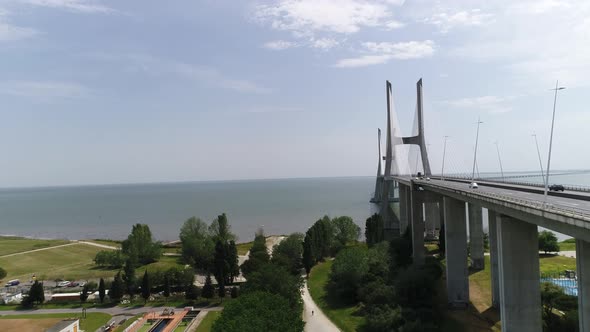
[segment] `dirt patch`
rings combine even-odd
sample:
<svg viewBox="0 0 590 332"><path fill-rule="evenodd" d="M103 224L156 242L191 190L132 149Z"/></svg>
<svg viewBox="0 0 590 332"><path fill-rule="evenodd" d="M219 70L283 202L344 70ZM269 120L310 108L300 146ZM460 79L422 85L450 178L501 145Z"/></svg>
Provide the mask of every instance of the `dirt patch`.
<svg viewBox="0 0 590 332"><path fill-rule="evenodd" d="M45 331L54 325L58 322L62 320L62 318L48 318L46 319L4 319L0 320L0 324L2 332L34 332Z"/></svg>

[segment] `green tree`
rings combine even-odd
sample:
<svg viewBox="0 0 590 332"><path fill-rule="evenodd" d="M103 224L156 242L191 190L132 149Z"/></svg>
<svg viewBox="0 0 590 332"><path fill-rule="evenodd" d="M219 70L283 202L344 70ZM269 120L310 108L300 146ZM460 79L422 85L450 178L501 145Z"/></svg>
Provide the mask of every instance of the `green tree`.
<svg viewBox="0 0 590 332"><path fill-rule="evenodd" d="M132 227L132 231L126 240L122 242L122 253L131 258L134 263L147 264L157 261L160 257L162 252L161 243L153 240L151 232L148 225L142 224L137 224Z"/></svg>
<svg viewBox="0 0 590 332"><path fill-rule="evenodd" d="M144 299L144 303L147 303L147 301L151 295L151 285L147 269L144 273L142 281L141 290L142 296Z"/></svg>
<svg viewBox="0 0 590 332"><path fill-rule="evenodd" d="M556 236L553 232L547 231L546 230L539 233L538 241L539 249L540 251L544 251L546 255L549 252L556 252L560 251L558 240Z"/></svg>
<svg viewBox="0 0 590 332"><path fill-rule="evenodd" d="M248 332L271 331L299 332L303 331L304 325L300 311L292 310L287 300L278 295L262 292L255 292L248 294L244 294L234 301L227 304L222 312L220 317L213 323L212 332Z"/></svg>
<svg viewBox="0 0 590 332"><path fill-rule="evenodd" d="M308 231L305 236L303 244L302 263L308 277L311 270L311 269L315 263L313 253L311 236Z"/></svg>
<svg viewBox="0 0 590 332"><path fill-rule="evenodd" d="M114 268L118 268L122 267L125 261L125 258L121 251L122 250L105 250L103 251L99 251L95 256L94 261L96 265L103 267Z"/></svg>
<svg viewBox="0 0 590 332"><path fill-rule="evenodd" d="M328 289L329 294L335 296L348 303L355 303L357 299L357 295L363 281L369 270L367 249L359 247L346 248L340 251L334 260L331 271Z"/></svg>
<svg viewBox="0 0 590 332"><path fill-rule="evenodd" d="M384 240L384 227L383 220L379 214L374 214L366 220L365 229L365 234L366 242L369 247L381 242Z"/></svg>
<svg viewBox="0 0 590 332"><path fill-rule="evenodd" d="M135 291L137 284L137 279L135 273L135 267L133 262L131 258L128 258L124 266L124 272L122 278L124 282L125 288L126 293L131 296L135 295Z"/></svg>
<svg viewBox="0 0 590 332"><path fill-rule="evenodd" d="M345 246L351 242L357 241L360 236L361 230L359 226L355 224L352 218L347 216L340 216L342 217L337 217L331 220L331 227L334 233L333 238L334 238L335 246L340 248Z"/></svg>
<svg viewBox="0 0 590 332"><path fill-rule="evenodd" d="M292 274L299 274L302 266L303 242L304 235L300 233L293 233L286 238L273 248L273 255L271 261L275 264L281 265L288 269Z"/></svg>
<svg viewBox="0 0 590 332"><path fill-rule="evenodd" d="M80 301L83 303L85 303L88 298L89 294L88 284L85 284L80 294Z"/></svg>
<svg viewBox="0 0 590 332"><path fill-rule="evenodd" d="M230 269L228 262L228 258L227 247L225 244L218 240L215 247L214 264L214 275L219 285L225 285L228 280Z"/></svg>
<svg viewBox="0 0 590 332"><path fill-rule="evenodd" d="M167 273L164 278L164 286L163 295L165 298L167 303L167 300L170 295L170 279Z"/></svg>
<svg viewBox="0 0 590 332"><path fill-rule="evenodd" d="M25 300L23 300L25 306L37 304L42 304L45 300L44 292L43 287L43 283L38 282L40 281L35 280L29 291L28 295Z"/></svg>
<svg viewBox="0 0 590 332"><path fill-rule="evenodd" d="M1 280L6 277L7 273L6 270L4 270L1 266L0 268L0 280Z"/></svg>
<svg viewBox="0 0 590 332"><path fill-rule="evenodd" d="M101 303L103 303L106 295L106 290L105 283L103 278L100 278L99 285L99 298Z"/></svg>
<svg viewBox="0 0 590 332"><path fill-rule="evenodd" d="M240 272L239 261L238 253L236 244L234 240L229 241L229 245L227 253L227 262L229 266L229 280L232 284L236 277L238 277Z"/></svg>
<svg viewBox="0 0 590 332"><path fill-rule="evenodd" d="M543 320L551 332L554 326L555 322L553 311L556 305L557 301L563 294L563 290L558 286L552 283L546 282L541 283L541 298L543 309Z"/></svg>
<svg viewBox="0 0 590 332"><path fill-rule="evenodd" d="M186 289L185 293L185 297L187 300L191 300L193 301L197 300L200 294L200 290L197 286L193 285L191 285Z"/></svg>
<svg viewBox="0 0 590 332"><path fill-rule="evenodd" d="M250 250L248 259L242 264L240 268L245 277L248 278L249 274L259 269L264 264L269 262L270 258L266 245L266 241L263 230L259 229L256 234L254 239L253 244Z"/></svg>
<svg viewBox="0 0 590 332"><path fill-rule="evenodd" d="M303 284L303 281L300 275L293 275L286 269L284 267L269 263L266 263L260 267L257 271L252 272L248 277L246 282L242 285L241 290L243 294L259 291L263 291L279 295L287 299L293 308L300 308L302 304L300 290Z"/></svg>
<svg viewBox="0 0 590 332"><path fill-rule="evenodd" d="M238 297L238 288L234 286L234 287L231 288L231 298L235 299L236 298Z"/></svg>
<svg viewBox="0 0 590 332"><path fill-rule="evenodd" d="M209 231L212 237L214 242L220 241L223 243L236 240L236 236L231 232L231 227L228 222L226 215L223 213L213 220L213 221L209 227Z"/></svg>
<svg viewBox="0 0 590 332"><path fill-rule="evenodd" d="M202 289L202 296L207 299L210 299L214 297L214 288L212 284L211 276L209 275L207 275L205 283Z"/></svg>
<svg viewBox="0 0 590 332"><path fill-rule="evenodd" d="M109 298L113 301L118 302L123 297L124 293L125 286L123 280L122 281L120 270L115 276L113 281L109 290Z"/></svg>
<svg viewBox="0 0 590 332"><path fill-rule="evenodd" d="M410 229L408 228L402 237L392 239L389 244L390 271L395 272L401 268L409 266L413 262L412 255L412 244L410 238Z"/></svg>
<svg viewBox="0 0 590 332"><path fill-rule="evenodd" d="M185 262L199 269L206 270L211 268L214 252L215 243L209 232L209 226L199 218L192 217L185 221L180 231L180 238L182 246L182 256Z"/></svg>

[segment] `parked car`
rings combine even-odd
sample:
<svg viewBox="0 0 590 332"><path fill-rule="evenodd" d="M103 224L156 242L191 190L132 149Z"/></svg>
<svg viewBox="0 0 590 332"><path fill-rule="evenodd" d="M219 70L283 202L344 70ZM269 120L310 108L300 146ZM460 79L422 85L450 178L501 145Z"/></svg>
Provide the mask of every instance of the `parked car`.
<svg viewBox="0 0 590 332"><path fill-rule="evenodd" d="M5 285L5 287L16 286L20 284L20 281L17 279L13 279L15 280L9 280Z"/></svg>
<svg viewBox="0 0 590 332"><path fill-rule="evenodd" d="M58 287L65 287L69 286L70 282L71 281L62 281L58 283L57 286Z"/></svg>
<svg viewBox="0 0 590 332"><path fill-rule="evenodd" d="M554 191L564 191L565 189L563 185L554 184L549 186L549 190Z"/></svg>
<svg viewBox="0 0 590 332"><path fill-rule="evenodd" d="M469 186L470 189L478 189L478 184L475 182L471 182Z"/></svg>
<svg viewBox="0 0 590 332"><path fill-rule="evenodd" d="M75 287L79 286L79 283L74 281L70 282L67 286L68 287Z"/></svg>

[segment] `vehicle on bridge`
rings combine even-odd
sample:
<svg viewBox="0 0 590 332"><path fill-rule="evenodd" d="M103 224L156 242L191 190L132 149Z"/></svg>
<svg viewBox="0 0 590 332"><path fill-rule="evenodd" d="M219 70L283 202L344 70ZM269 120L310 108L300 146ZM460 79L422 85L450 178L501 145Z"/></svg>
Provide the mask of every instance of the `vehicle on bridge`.
<svg viewBox="0 0 590 332"><path fill-rule="evenodd" d="M549 190L554 191L564 191L565 189L563 185L554 184L549 186Z"/></svg>
<svg viewBox="0 0 590 332"><path fill-rule="evenodd" d="M478 189L478 184L475 182L471 182L469 186L470 189Z"/></svg>

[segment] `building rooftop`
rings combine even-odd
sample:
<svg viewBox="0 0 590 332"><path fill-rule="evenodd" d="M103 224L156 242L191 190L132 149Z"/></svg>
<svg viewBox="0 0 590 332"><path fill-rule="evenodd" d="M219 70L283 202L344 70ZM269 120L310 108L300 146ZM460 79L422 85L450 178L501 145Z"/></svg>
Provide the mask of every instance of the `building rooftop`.
<svg viewBox="0 0 590 332"><path fill-rule="evenodd" d="M65 328L69 326L73 323L79 320L77 319L65 319L67 320L63 320L57 323L46 331L47 332L57 332L61 331Z"/></svg>

